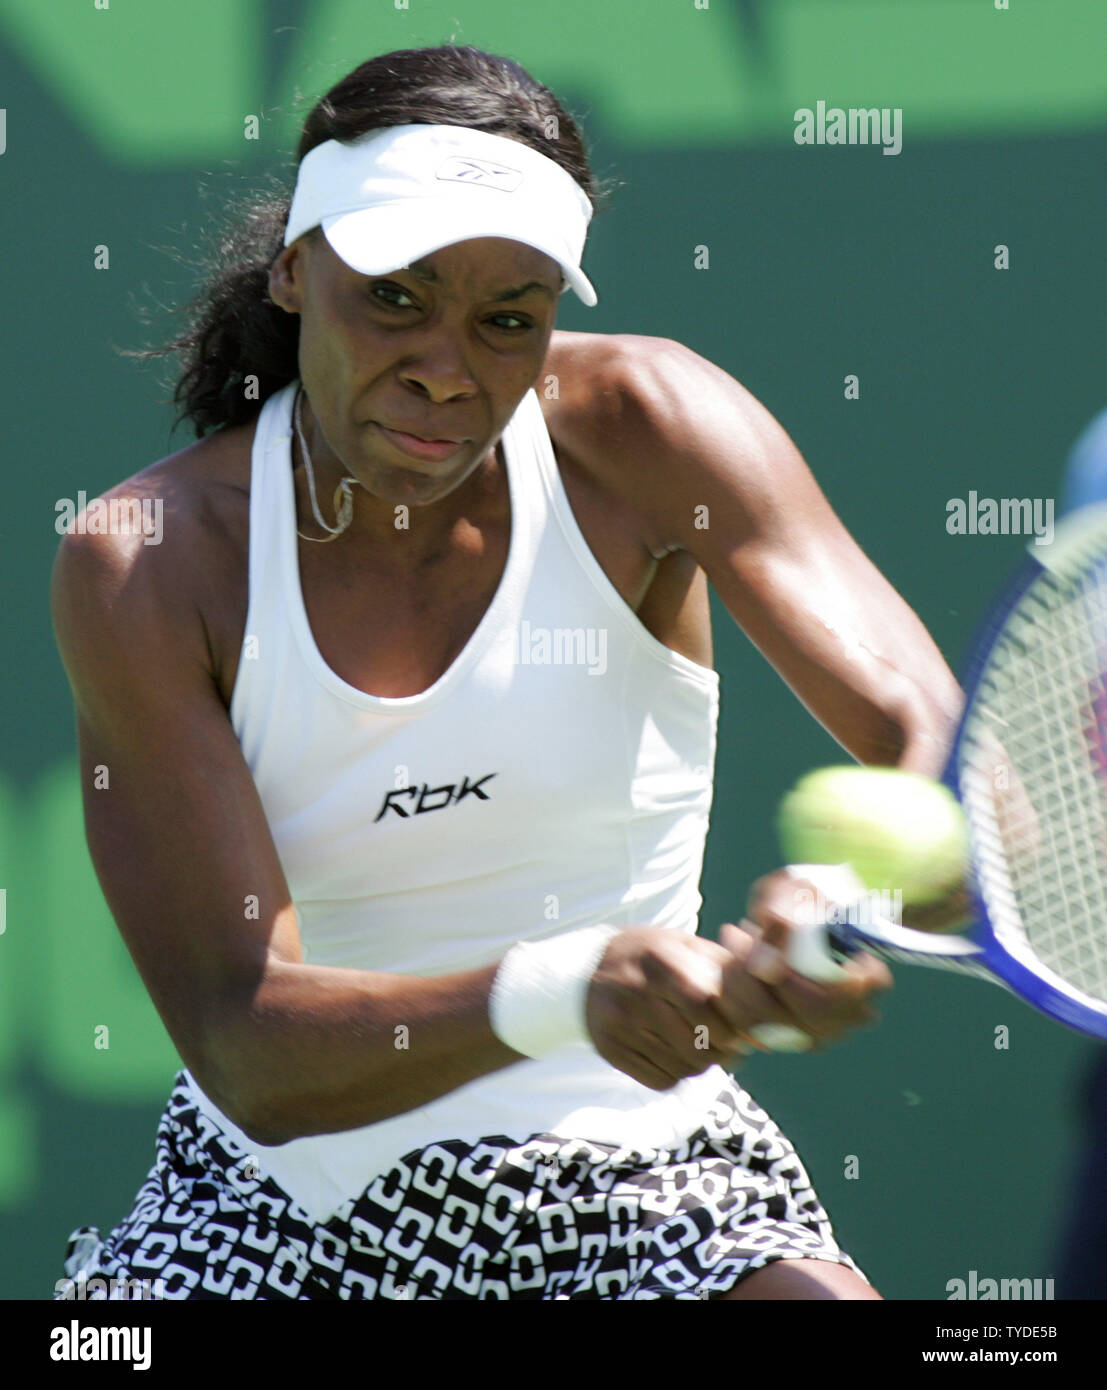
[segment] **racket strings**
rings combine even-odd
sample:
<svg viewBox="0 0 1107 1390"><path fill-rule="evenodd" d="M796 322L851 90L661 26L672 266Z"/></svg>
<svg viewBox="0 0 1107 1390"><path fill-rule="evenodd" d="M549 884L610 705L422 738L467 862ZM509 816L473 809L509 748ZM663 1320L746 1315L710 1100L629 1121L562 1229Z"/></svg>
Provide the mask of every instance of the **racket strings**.
<svg viewBox="0 0 1107 1390"><path fill-rule="evenodd" d="M1103 798L1107 775L1107 585L1107 553L1099 542L1080 553L1058 572L1046 569L1020 599L982 674L977 695L978 715L966 730L962 759L962 796L976 828L978 884L1001 946L1067 990L1107 1005L1107 807Z"/></svg>

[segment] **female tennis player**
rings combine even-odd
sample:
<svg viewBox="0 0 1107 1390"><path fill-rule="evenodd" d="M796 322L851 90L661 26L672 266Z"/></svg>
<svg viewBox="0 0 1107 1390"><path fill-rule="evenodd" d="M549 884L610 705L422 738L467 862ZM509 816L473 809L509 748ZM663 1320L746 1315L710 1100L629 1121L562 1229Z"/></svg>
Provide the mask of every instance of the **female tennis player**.
<svg viewBox="0 0 1107 1390"><path fill-rule="evenodd" d="M812 712L858 760L937 772L959 707L959 689L918 620L845 533L783 429L734 379L675 341L554 331L562 290L596 302L580 261L597 191L577 125L552 93L510 60L451 46L390 54L360 65L317 104L304 126L294 196L250 207L185 335L177 401L199 440L107 494L164 499L164 540L71 533L61 544L52 586L56 632L76 701L89 849L118 926L184 1063L158 1131L156 1161L129 1215L106 1235L86 1226L69 1238L67 1276L153 1282L167 1298L352 1299L858 1299L879 1297L837 1239L793 1146L731 1076L759 1023L790 1022L822 1045L869 1021L887 969L864 956L836 986L814 985L783 968L795 884L775 874L756 885L744 919L713 942L696 936L718 714L707 584Z"/></svg>

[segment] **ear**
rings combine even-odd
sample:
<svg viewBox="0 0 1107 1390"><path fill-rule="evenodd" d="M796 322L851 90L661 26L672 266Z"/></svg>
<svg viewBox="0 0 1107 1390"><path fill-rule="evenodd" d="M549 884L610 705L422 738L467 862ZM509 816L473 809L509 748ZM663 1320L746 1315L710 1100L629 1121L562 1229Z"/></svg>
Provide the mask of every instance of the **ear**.
<svg viewBox="0 0 1107 1390"><path fill-rule="evenodd" d="M288 313L297 314L301 313L301 277L303 264L302 251L302 239L298 239L292 245L282 249L270 268L268 289L270 300Z"/></svg>

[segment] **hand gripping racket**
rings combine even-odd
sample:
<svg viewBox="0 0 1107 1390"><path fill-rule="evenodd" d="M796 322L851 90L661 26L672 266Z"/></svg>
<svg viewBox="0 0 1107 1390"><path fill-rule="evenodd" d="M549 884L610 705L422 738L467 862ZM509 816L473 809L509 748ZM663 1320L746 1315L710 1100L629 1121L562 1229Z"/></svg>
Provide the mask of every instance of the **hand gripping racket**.
<svg viewBox="0 0 1107 1390"><path fill-rule="evenodd" d="M826 914L833 920L801 925L790 946L789 965L813 979L839 978L843 961L862 948L889 961L932 966L990 979L1072 1028L1107 1040L1107 507L1106 503L1083 509L1060 524L1050 545L1033 545L973 644L965 675L966 705L942 781L957 795L969 824L972 928L967 937L920 932L856 908L861 886L847 866L791 866L841 910ZM766 1024L752 1031L757 1040L777 1050L807 1050L810 1037L789 1025Z"/></svg>

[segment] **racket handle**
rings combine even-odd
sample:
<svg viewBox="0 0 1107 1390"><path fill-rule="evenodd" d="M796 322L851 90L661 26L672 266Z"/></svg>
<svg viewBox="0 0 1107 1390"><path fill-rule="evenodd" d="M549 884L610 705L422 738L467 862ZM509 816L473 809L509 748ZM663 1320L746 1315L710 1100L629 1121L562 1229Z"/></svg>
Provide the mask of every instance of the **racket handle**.
<svg viewBox="0 0 1107 1390"><path fill-rule="evenodd" d="M833 983L843 978L845 972L838 960L852 949L832 934L826 923L813 914L811 920L798 922L789 942L787 965L799 974L820 982ZM828 903L845 909L865 892L864 886L848 864L834 866L824 865L791 865L785 870L793 876L812 884ZM771 1050L785 1052L805 1052L813 1046L813 1039L810 1035L788 1024L766 1023L751 1029L752 1039Z"/></svg>

